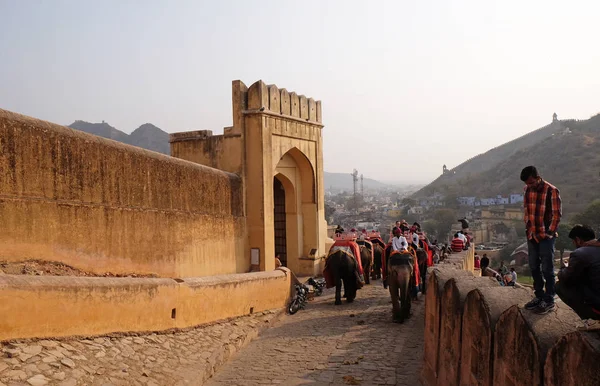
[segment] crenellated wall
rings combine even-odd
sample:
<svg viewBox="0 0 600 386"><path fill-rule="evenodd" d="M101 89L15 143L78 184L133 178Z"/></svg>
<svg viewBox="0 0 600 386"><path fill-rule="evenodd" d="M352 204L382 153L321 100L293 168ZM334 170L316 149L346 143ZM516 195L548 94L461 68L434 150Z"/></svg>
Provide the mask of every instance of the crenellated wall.
<svg viewBox="0 0 600 386"><path fill-rule="evenodd" d="M246 257L250 260L250 249L257 249L259 253L259 263L254 269L268 270L274 268L275 244L274 219L274 178L278 179L284 187L286 198L286 265L296 273L306 275L316 275L320 269L320 259L327 251L327 228L324 212L324 184L322 140L322 109L320 101L259 81L248 87L241 81L233 81L232 86L233 126L225 129L223 135L214 136L207 130L170 134L171 154L177 157L237 174L242 177L248 231ZM315 255L309 254L312 249L318 250Z"/></svg>
<svg viewBox="0 0 600 386"><path fill-rule="evenodd" d="M243 254L246 246L242 183L239 176L81 132L65 127L2 110L0 110L0 260L19 261L30 259L57 261L88 271L97 272L152 274L167 277L184 277L246 272L250 264Z"/></svg>
<svg viewBox="0 0 600 386"><path fill-rule="evenodd" d="M473 277L472 270L471 250L456 254L428 270L425 311L424 361L421 376L422 383L427 386L482 385L550 385L557 386L600 385L600 374L597 370L597 364L600 359L600 338L597 333L575 331L579 317L562 302L558 302L556 310L546 315L538 315L522 308L533 296L532 290L521 287L501 287L495 279L488 277Z"/></svg>

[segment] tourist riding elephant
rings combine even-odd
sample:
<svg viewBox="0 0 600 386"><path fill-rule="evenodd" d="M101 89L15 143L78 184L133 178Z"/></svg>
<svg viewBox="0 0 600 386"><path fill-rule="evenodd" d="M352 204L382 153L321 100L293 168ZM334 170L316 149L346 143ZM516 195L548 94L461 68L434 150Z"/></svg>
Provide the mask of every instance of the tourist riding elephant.
<svg viewBox="0 0 600 386"><path fill-rule="evenodd" d="M359 245L360 253L361 263L363 270L365 281L366 284L370 284L370 276L373 263L373 255L370 249L369 249L364 245Z"/></svg>
<svg viewBox="0 0 600 386"><path fill-rule="evenodd" d="M384 254L384 250L382 246L377 243L372 244L374 249L373 248L374 259L372 271L372 276L371 276L373 280L381 278L382 272L381 273L382 265L382 261Z"/></svg>
<svg viewBox="0 0 600 386"><path fill-rule="evenodd" d="M414 259L413 254L407 253L395 253L390 256L387 261L387 283L389 287L389 291L391 296L393 311L393 322L402 323L410 317L411 303L410 294L411 278L413 274L413 265Z"/></svg>
<svg viewBox="0 0 600 386"><path fill-rule="evenodd" d="M342 283L343 280L345 296L348 303L353 302L356 297L358 287L357 284L357 261L350 255L341 250L339 250L328 256L326 264L326 269L328 269L333 277L333 281L335 284L335 305L342 305L341 289Z"/></svg>

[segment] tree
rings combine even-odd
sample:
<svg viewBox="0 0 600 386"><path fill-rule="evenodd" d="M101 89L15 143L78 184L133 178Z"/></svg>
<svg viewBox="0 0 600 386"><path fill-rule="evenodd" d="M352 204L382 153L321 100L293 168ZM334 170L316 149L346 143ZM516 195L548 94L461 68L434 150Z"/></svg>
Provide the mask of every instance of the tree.
<svg viewBox="0 0 600 386"><path fill-rule="evenodd" d="M600 232L600 199L596 199L586 207L586 209L573 217L573 222L577 224L581 224L590 226L596 232Z"/></svg>
<svg viewBox="0 0 600 386"><path fill-rule="evenodd" d="M572 228L572 226L566 223L560 223L557 232L558 232L558 236L555 242L555 249L560 251L560 258L563 259L564 251L569 248L572 247L572 243L568 236L569 233Z"/></svg>
<svg viewBox="0 0 600 386"><path fill-rule="evenodd" d="M457 222L457 214L455 210L446 208L442 209L438 209L434 212L433 217L434 222L435 220L435 233L440 240L444 240L450 232L453 224Z"/></svg>

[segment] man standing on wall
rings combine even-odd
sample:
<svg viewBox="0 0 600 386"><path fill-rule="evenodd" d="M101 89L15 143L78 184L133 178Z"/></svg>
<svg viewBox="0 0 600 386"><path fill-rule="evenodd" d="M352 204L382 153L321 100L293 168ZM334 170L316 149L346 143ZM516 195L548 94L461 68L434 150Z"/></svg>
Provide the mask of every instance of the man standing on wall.
<svg viewBox="0 0 600 386"><path fill-rule="evenodd" d="M562 213L560 193L556 187L545 181L540 177L535 166L527 166L522 170L520 178L526 185L524 197L524 218L526 229L529 259L529 265L534 283L535 298L526 304L525 308L540 314L548 313L555 308L554 299L555 294L554 253L555 237Z"/></svg>

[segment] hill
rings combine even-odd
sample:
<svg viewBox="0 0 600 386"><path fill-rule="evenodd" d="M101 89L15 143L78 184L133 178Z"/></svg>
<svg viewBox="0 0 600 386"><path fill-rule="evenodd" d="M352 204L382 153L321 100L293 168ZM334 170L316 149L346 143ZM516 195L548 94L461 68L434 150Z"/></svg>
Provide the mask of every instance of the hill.
<svg viewBox="0 0 600 386"><path fill-rule="evenodd" d="M149 123L143 124L129 135L115 128L104 122L100 123L91 123L78 120L68 126L71 128L118 141L135 146L158 152L165 154L170 154L169 139L169 134L157 127Z"/></svg>
<svg viewBox="0 0 600 386"><path fill-rule="evenodd" d="M340 189L349 191L353 190L353 181L351 173L334 173L324 172L324 179L325 189L331 189L329 188ZM383 183L373 179L368 178L364 178L363 182L365 189L376 189L386 187L387 185ZM359 183L360 185L360 178Z"/></svg>
<svg viewBox="0 0 600 386"><path fill-rule="evenodd" d="M600 197L600 152L598 148L600 144L600 114L587 120L570 120L558 121L471 159L455 168L456 173L441 176L429 185L417 192L414 196L427 196L434 192L462 196L492 197L498 194L506 195L523 191L523 184L518 177L523 166L535 165L542 176L561 190L565 215L569 216L581 210L594 199Z"/></svg>

